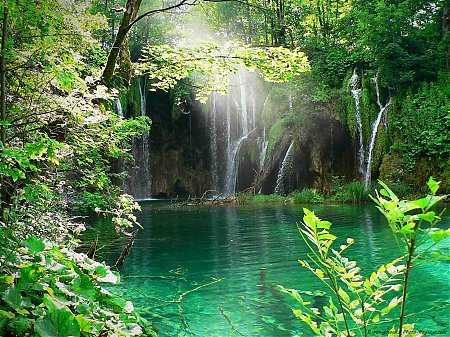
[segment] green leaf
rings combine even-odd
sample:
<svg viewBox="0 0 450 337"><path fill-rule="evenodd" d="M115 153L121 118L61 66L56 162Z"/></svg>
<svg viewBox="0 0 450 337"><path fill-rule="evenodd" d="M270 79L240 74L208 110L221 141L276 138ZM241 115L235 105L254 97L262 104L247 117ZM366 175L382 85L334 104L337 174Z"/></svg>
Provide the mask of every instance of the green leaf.
<svg viewBox="0 0 450 337"><path fill-rule="evenodd" d="M43 241L35 237L30 237L22 243L25 248L26 246L29 250L31 254L37 254L41 252L45 249L45 245Z"/></svg>
<svg viewBox="0 0 450 337"><path fill-rule="evenodd" d="M429 181L427 183L428 186L433 195L436 193L439 187L440 182L433 181L435 180L430 176Z"/></svg>
<svg viewBox="0 0 450 337"><path fill-rule="evenodd" d="M5 302L9 305L14 309L24 307L25 303L24 299L20 291L17 286L18 285L13 285L12 287L8 288L5 292L4 298Z"/></svg>
<svg viewBox="0 0 450 337"><path fill-rule="evenodd" d="M96 291L94 285L88 275L81 274L74 280L72 290L76 293L80 295L89 299L93 299L95 295Z"/></svg>
<svg viewBox="0 0 450 337"><path fill-rule="evenodd" d="M11 319L15 317L15 314L12 312L8 311L0 310L0 315L8 318Z"/></svg>
<svg viewBox="0 0 450 337"><path fill-rule="evenodd" d="M77 321L76 322L75 317L72 313L67 307L62 309L55 310L53 311L49 311L46 316L37 320L35 326L35 331L39 333L43 336L47 336L58 337L67 336L80 337L80 328Z"/></svg>
<svg viewBox="0 0 450 337"><path fill-rule="evenodd" d="M428 222L431 223L435 220L436 215L435 212L431 211L423 214L417 214L417 216L418 218Z"/></svg>
<svg viewBox="0 0 450 337"><path fill-rule="evenodd" d="M444 231L446 230L433 228L430 232L430 236L431 238L434 242L438 242L450 236L450 230Z"/></svg>
<svg viewBox="0 0 450 337"><path fill-rule="evenodd" d="M428 207L429 203L429 199L427 198L420 198L422 199L415 200L410 202L411 204L416 206L422 209L426 209Z"/></svg>
<svg viewBox="0 0 450 337"><path fill-rule="evenodd" d="M348 294L341 288L339 288L338 293L338 294L344 302L345 304L349 304L350 302L350 298Z"/></svg>
<svg viewBox="0 0 450 337"><path fill-rule="evenodd" d="M400 228L397 232L403 234L413 233L414 232L414 228L416 224L413 222L411 222Z"/></svg>
<svg viewBox="0 0 450 337"><path fill-rule="evenodd" d="M298 309L292 309L293 312L296 317L299 318L302 316L302 311Z"/></svg>

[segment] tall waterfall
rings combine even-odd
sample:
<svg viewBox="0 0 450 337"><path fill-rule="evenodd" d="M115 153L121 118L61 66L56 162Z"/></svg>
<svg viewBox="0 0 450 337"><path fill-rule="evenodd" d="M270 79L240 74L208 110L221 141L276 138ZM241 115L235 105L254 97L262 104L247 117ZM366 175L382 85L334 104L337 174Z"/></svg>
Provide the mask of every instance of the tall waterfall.
<svg viewBox="0 0 450 337"><path fill-rule="evenodd" d="M150 168L150 143L149 134L145 131L142 136L142 167L141 169L143 181L142 182L143 186L143 190L146 197L151 197L151 184L152 182ZM140 101L140 110L141 116L146 116L146 82L144 77L142 81L138 81L139 85Z"/></svg>
<svg viewBox="0 0 450 337"><path fill-rule="evenodd" d="M243 70L239 70L240 90L240 97L241 107L240 119L242 131L243 136L244 135L248 134L248 113L247 98L247 94L246 85L247 87L246 79L244 76Z"/></svg>
<svg viewBox="0 0 450 337"><path fill-rule="evenodd" d="M255 171L260 168L261 153L267 145L263 129L261 114L262 107L261 90L258 86L260 79L255 75L240 69L236 75L231 76L230 80L231 84L227 95L223 96L213 92L210 97L209 106L210 144L212 188L221 196L233 195L236 191L238 179L238 171L245 170L248 180ZM242 151L247 142L256 155L256 161L252 158L250 168L248 155L244 161L240 160Z"/></svg>
<svg viewBox="0 0 450 337"><path fill-rule="evenodd" d="M293 168L292 169L293 164L293 160L292 151L294 143L293 141L289 147L282 162L280 169L278 173L276 185L274 192L275 193L280 195L284 195L288 192L286 188L290 180L292 174Z"/></svg>
<svg viewBox="0 0 450 337"><path fill-rule="evenodd" d="M266 97L263 104L262 109L262 127L263 129L262 134L260 140L260 155L259 160L260 162L259 169L262 170L265 160L267 152L268 147L268 143L267 132L265 122L265 118L264 118L266 107L269 101L270 93L272 92L269 92Z"/></svg>
<svg viewBox="0 0 450 337"><path fill-rule="evenodd" d="M379 112L377 118L374 122L372 126L372 132L370 140L368 149L366 167L366 171L364 177L364 183L367 190L371 182L371 165L373 150L375 143L379 125L384 114L387 109L391 103L391 97L389 97L387 103L383 106L380 100L380 97L377 77L376 75L372 80L373 80L376 92L377 104L379 108Z"/></svg>
<svg viewBox="0 0 450 337"><path fill-rule="evenodd" d="M355 104L355 114L357 130L358 138L358 150L357 154L358 164L358 171L361 179L363 179L365 172L365 155L363 139L363 134L360 109L361 88L358 88L359 84L359 77L356 72L357 69L355 68L351 77L349 84L351 88L351 94L354 100Z"/></svg>
<svg viewBox="0 0 450 337"><path fill-rule="evenodd" d="M218 164L217 160L218 156L217 137L217 127L216 123L217 107L217 94L214 90L211 97L210 116L211 116L210 135L210 139L211 149L210 147L212 162L211 166L212 184L214 191L218 191L219 187L218 182L219 178L218 169Z"/></svg>

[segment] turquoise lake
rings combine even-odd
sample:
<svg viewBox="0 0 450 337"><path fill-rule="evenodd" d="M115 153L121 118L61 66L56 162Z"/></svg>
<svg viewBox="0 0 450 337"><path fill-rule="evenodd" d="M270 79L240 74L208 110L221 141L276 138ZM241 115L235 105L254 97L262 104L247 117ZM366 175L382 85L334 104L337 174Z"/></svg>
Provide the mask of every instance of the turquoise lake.
<svg viewBox="0 0 450 337"><path fill-rule="evenodd" d="M300 308L296 301L278 290L277 285L307 291L323 290L323 285L307 270L302 268L297 260L306 258L308 250L296 227L303 217L302 205L250 205L176 206L164 201L141 202L142 210L137 217L145 230L140 230L131 252L120 270L122 283L111 290L123 293L126 298L132 300L143 316L151 320L159 336L314 336L310 329L292 314L291 308ZM357 261L366 277L380 266L400 255L399 250L382 214L372 205L357 206L345 205L307 205L322 219L332 221L331 232L338 236L336 247L344 243L348 236L356 241L347 253L347 257ZM417 324L415 329L429 332L425 336L450 335L448 320L450 316L449 260L416 267L411 273L410 296L407 303L407 313L422 312L408 318L408 322ZM89 228L84 236L87 242L98 233L100 243L95 259L114 264L128 240L116 237L106 219L100 219ZM448 239L432 249L443 253L449 253ZM324 296L310 297L317 305L326 304ZM450 217L446 215L441 226L448 227ZM387 334L373 332L373 336L386 336Z"/></svg>

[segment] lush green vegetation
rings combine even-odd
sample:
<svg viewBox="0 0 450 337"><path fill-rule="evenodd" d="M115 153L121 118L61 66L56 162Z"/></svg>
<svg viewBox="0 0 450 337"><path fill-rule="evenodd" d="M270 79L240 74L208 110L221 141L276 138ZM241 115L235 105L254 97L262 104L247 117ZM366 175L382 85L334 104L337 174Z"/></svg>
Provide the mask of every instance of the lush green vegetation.
<svg viewBox="0 0 450 337"><path fill-rule="evenodd" d="M440 20L449 8L445 1L335 1L282 0L278 1L165 1L166 9L160 9L160 1L120 1L4 0L0 5L1 30L0 83L0 334L6 336L20 335L45 336L143 335L152 333L147 322L138 316L130 302L106 292L101 286L102 282L118 281L118 276L107 267L75 252L74 235L82 226L73 220L73 215L94 210L112 218L119 232L138 226L133 212L139 208L131 196L123 194L120 183L126 175L117 164L125 158L129 159L133 138L150 131L150 121L147 117L122 118L112 111L113 101L126 90L132 77L148 76L153 88L171 90L183 80L199 101L205 101L212 90L225 92L229 74L239 66L258 72L270 82L290 82L274 86L274 95L285 100L291 94L295 110L273 105L265 111L270 131L270 151L286 132L301 140L311 116L328 115L352 129L355 124L349 111L337 107L348 107L349 95L346 81L356 66L365 77L363 120L365 142L369 136L377 105L369 78L378 74L383 99L395 95L395 101L386 118L386 129L376 147L374 170L388 181L402 181L396 186L406 193L415 192L430 173L443 180L442 189L450 192L450 141L448 53L448 22ZM330 200L341 202L359 202L367 200L368 193L359 182L335 187ZM202 34L209 42L187 41L186 46L180 46L185 27L208 26L217 34ZM307 189L287 197L292 203L324 202L324 197L315 190ZM259 202L285 201L280 196L256 196L253 200ZM169 18L157 15L170 9L181 10ZM203 18L200 25L191 21L192 17ZM427 211L422 219L427 222L432 216ZM182 8L196 15L183 16ZM410 233L411 227L407 227L399 233ZM415 240L405 242L415 249ZM428 204L418 208L426 212ZM302 79L296 76L309 71ZM433 239L442 233L432 232Z"/></svg>
<svg viewBox="0 0 450 337"><path fill-rule="evenodd" d="M338 237L330 233L331 223L320 219L308 209L304 208L303 226L299 227L299 231L312 253L307 260L299 260L301 266L309 270L319 278L333 295L328 298L328 303L321 308L314 307L305 292L280 287L283 291L296 299L303 309L293 309L294 314L309 326L316 336L327 336L331 334L338 336L370 336L373 330L389 330L389 336L416 336L414 326L405 322L408 289L411 269L418 265L445 257L436 252L431 257L427 255L434 246L450 235L450 229L445 230L435 226L441 221L441 216L431 209L437 203L443 200L446 196L435 196L440 184L430 178L428 182L430 193L423 198L411 201L399 199L384 183L380 182L383 187L374 199L379 209L384 215L401 250L398 258L381 266L377 271L372 272L368 278L363 277L363 272L356 262L345 257L345 251L354 243L354 239L350 238L336 250L331 247ZM394 326L392 318L397 315ZM394 309L400 305L400 312Z"/></svg>

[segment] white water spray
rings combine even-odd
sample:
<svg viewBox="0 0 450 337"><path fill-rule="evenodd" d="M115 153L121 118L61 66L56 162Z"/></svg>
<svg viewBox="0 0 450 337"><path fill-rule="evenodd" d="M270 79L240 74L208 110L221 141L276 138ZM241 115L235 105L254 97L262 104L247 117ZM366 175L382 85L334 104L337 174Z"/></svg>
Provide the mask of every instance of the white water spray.
<svg viewBox="0 0 450 337"><path fill-rule="evenodd" d="M390 96L387 102L383 107L380 101L379 87L378 86L377 75L371 80L373 80L376 92L377 100L377 104L380 110L376 119L372 126L372 132L369 144L366 165L366 171L364 176L364 180L365 188L367 189L371 182L371 165L373 150L375 143L379 125L384 114L387 109L391 103L391 98Z"/></svg>
<svg viewBox="0 0 450 337"><path fill-rule="evenodd" d="M117 114L122 117L123 117L123 111L121 103L119 98L117 98L115 102L116 110L117 110Z"/></svg>
<svg viewBox="0 0 450 337"><path fill-rule="evenodd" d="M363 179L365 172L365 155L363 139L363 134L360 109L361 88L358 88L359 84L359 77L356 72L356 67L350 80L349 84L351 87L351 94L355 102L355 113L357 130L358 138L358 150L357 154L358 160L358 171L361 179Z"/></svg>
<svg viewBox="0 0 450 337"><path fill-rule="evenodd" d="M291 178L289 176L292 172L293 159L292 152L294 142L292 142L289 147L282 162L282 164L278 173L276 185L274 192L275 194L284 195L286 194L285 186L285 182L287 178Z"/></svg>
<svg viewBox="0 0 450 337"><path fill-rule="evenodd" d="M217 94L214 90L211 96L211 105L210 109L211 121L210 134L211 150L212 166L211 164L212 185L214 190L218 190L218 182L219 178L218 173L218 164L217 157L218 159L217 142L217 128L216 124L217 106Z"/></svg>

